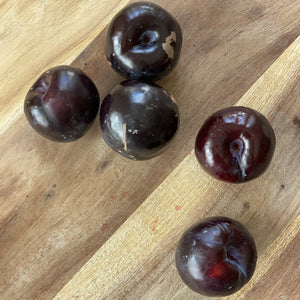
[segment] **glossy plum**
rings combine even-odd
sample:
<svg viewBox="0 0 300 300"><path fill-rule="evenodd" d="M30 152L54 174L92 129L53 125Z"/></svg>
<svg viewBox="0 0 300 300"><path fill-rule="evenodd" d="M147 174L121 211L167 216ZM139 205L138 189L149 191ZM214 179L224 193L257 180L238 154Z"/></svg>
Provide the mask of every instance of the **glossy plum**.
<svg viewBox="0 0 300 300"><path fill-rule="evenodd" d="M127 80L122 82L113 89L110 94L106 96L101 105L100 112L100 124L104 140L111 148L125 157L134 160L144 160L152 158L158 155L164 151L174 136L179 125L179 116L178 109L173 97L165 90L159 86L153 83L133 80Z"/></svg>
<svg viewBox="0 0 300 300"><path fill-rule="evenodd" d="M252 109L238 106L223 109L215 113L208 118L198 133L195 144L195 153L198 160L204 170L214 177L221 180L234 183L242 183L256 178L263 174L267 169L272 159L275 148L275 135L272 127L268 120L260 113Z"/></svg>
<svg viewBox="0 0 300 300"><path fill-rule="evenodd" d="M253 238L243 225L237 221L226 217L212 217L203 220L186 231L180 239L176 252L176 267L183 281L193 290L201 294L209 296L226 296L234 293L244 286L251 278L255 269L257 257L256 247Z"/></svg>
<svg viewBox="0 0 300 300"><path fill-rule="evenodd" d="M182 34L181 29L177 21L165 10L156 4L149 2L136 2L127 6L123 9L114 17L107 30L105 48L106 56L112 67L118 73L127 78L141 79L146 80L155 81L170 73L176 64L180 55L182 43Z"/></svg>
<svg viewBox="0 0 300 300"><path fill-rule="evenodd" d="M96 86L88 76L79 69L69 66L58 66L43 73L32 86L27 94L24 104L24 112L29 122L36 131L43 136L51 140L58 142L71 142L83 136L91 126L98 112L99 106L99 95Z"/></svg>

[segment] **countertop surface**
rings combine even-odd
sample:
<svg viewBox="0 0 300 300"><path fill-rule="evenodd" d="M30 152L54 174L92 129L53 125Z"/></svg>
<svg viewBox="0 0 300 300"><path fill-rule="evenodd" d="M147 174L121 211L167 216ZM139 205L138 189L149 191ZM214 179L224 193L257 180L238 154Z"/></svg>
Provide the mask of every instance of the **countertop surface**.
<svg viewBox="0 0 300 300"><path fill-rule="evenodd" d="M42 72L57 65L68 64L81 68L95 81L102 101L108 92L123 79L111 69L105 58L104 45L106 28L114 14L131 1L29 1L0 1L0 225L0 299L103 299L206 299L187 288L180 279L174 264L174 255L177 242L185 229L205 217L223 215L236 219L245 225L256 241L258 252L257 268L251 281L241 290L227 299L299 299L300 247L299 229L300 223L300 89L299 85L300 67L300 4L298 0L250 1L197 0L185 1L153 1L168 10L180 23L184 38L180 60L174 71L168 76L157 82L175 96L180 112L180 127L176 136L166 151L157 158L141 162L129 161L112 151L103 141L97 118L88 133L76 142L63 144L49 141L35 133L24 116L23 105L27 91ZM193 150L196 134L207 117L216 110L233 105L247 106L262 112L273 126L277 140L275 154L269 169L258 179L242 184L228 184L209 177L197 163Z"/></svg>

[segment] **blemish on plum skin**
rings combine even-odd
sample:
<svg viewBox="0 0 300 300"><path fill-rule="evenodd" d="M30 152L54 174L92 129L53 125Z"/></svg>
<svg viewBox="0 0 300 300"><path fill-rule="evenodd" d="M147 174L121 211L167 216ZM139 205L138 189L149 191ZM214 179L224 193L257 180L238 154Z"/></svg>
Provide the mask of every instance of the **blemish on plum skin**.
<svg viewBox="0 0 300 300"><path fill-rule="evenodd" d="M174 55L175 55L173 46L174 47L176 44L176 33L172 31L168 37L166 38L165 43L162 43L162 47L166 53L167 55L170 59L174 59ZM175 42L175 45L174 44Z"/></svg>
<svg viewBox="0 0 300 300"><path fill-rule="evenodd" d="M157 219L153 221L153 224L151 230L154 232L156 230L156 226L158 222L158 219Z"/></svg>
<svg viewBox="0 0 300 300"><path fill-rule="evenodd" d="M163 90L163 93L169 97L175 104L177 104L175 99L173 95L167 91L165 90Z"/></svg>
<svg viewBox="0 0 300 300"><path fill-rule="evenodd" d="M124 146L124 151L127 151L127 146L126 135L127 131L126 126L127 128L127 123L124 123L123 126L123 137L122 141Z"/></svg>
<svg viewBox="0 0 300 300"><path fill-rule="evenodd" d="M101 228L102 233L103 232L109 228L108 224L106 223L104 223Z"/></svg>
<svg viewBox="0 0 300 300"><path fill-rule="evenodd" d="M176 207L174 207L176 211L178 211L183 207L176 205L174 206Z"/></svg>

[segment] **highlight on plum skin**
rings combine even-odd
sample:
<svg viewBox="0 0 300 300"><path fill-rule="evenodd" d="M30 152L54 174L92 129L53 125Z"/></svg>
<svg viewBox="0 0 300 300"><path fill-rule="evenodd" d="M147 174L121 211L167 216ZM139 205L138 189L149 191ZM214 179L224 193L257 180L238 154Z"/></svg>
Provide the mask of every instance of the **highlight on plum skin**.
<svg viewBox="0 0 300 300"><path fill-rule="evenodd" d="M24 111L27 118L32 127L41 135L48 139L58 142L69 142L77 140L85 134L91 126L97 115L99 108L99 93L93 81L83 72L78 68L65 65L52 68L43 73L36 81L27 93L24 103Z"/></svg>
<svg viewBox="0 0 300 300"><path fill-rule="evenodd" d="M106 35L105 51L107 59L115 71L126 78L131 78L151 81L155 81L169 74L173 69L179 60L182 44L182 32L180 26L173 16L157 4L149 2L135 2L128 5L118 12L109 25Z"/></svg>
<svg viewBox="0 0 300 300"><path fill-rule="evenodd" d="M106 96L101 104L100 111L100 124L103 138L108 145L115 151L126 158L133 160L147 160L157 156L166 150L176 133L179 126L179 112L173 96L161 87L153 83L131 79L122 82L113 88L111 92Z"/></svg>
<svg viewBox="0 0 300 300"><path fill-rule="evenodd" d="M257 252L255 243L253 237L241 223L235 220L225 217L212 217L203 220L186 231L182 236L178 244L176 251L176 266L179 274L184 283L190 288L196 292L208 296L226 296L235 293L245 285L251 278L255 269L257 258Z"/></svg>
<svg viewBox="0 0 300 300"><path fill-rule="evenodd" d="M242 183L256 178L262 175L267 169L271 162L274 153L276 141L274 131L268 120L260 113L250 108L239 106L233 106L217 111L208 118L200 129L196 138L195 145L195 154L202 168L209 174L215 178L232 183Z"/></svg>

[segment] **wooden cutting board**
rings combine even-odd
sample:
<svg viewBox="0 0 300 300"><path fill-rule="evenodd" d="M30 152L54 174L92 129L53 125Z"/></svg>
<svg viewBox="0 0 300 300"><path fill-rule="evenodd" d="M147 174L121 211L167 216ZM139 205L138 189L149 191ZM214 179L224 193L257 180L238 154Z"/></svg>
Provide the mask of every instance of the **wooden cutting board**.
<svg viewBox="0 0 300 300"><path fill-rule="evenodd" d="M203 299L182 284L174 266L174 250L179 237L186 228L203 217L215 215L225 215L241 221L254 236L258 247L259 261L252 281L231 299L299 299L299 262L300 160L300 90L299 85L300 55L300 5L299 1L225 1L219 0L177 1L155 1L173 14L182 26L184 41L180 62L172 74L158 82L175 96L180 110L181 124L178 134L166 152L157 158L144 162L135 162L126 160L108 148L102 139L98 119L86 136L76 142L68 144L57 144L44 139L34 132L27 122L22 111L23 100L27 91L37 76L48 67L70 63L83 69L96 83L102 99L122 78L113 72L105 61L104 48L105 27L116 12L129 1L73 1L69 3L4 1L0 2L1 69L0 98L1 112L0 143L0 271L0 299L52 299L56 294L58 299ZM270 168L262 177L246 184L232 185L214 180L205 174L197 163L193 151L194 139L203 121L215 110L237 104L251 107L263 112L273 125L277 139L276 152Z"/></svg>

